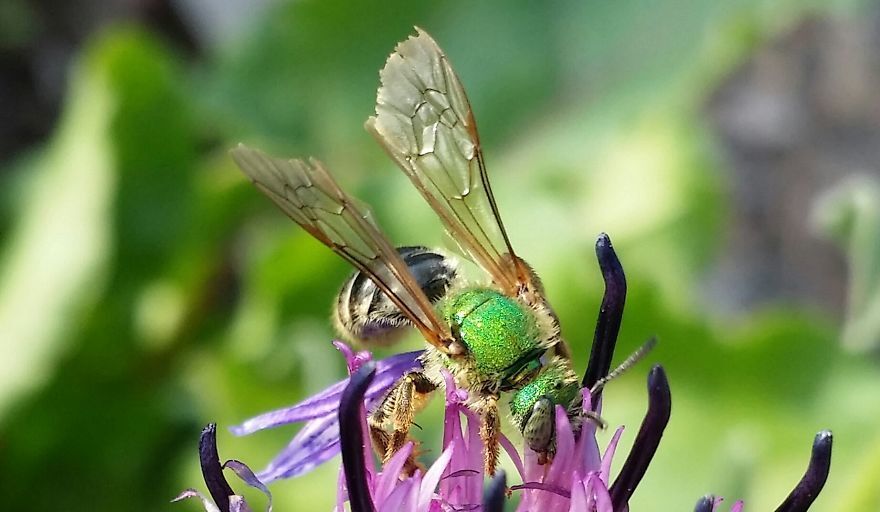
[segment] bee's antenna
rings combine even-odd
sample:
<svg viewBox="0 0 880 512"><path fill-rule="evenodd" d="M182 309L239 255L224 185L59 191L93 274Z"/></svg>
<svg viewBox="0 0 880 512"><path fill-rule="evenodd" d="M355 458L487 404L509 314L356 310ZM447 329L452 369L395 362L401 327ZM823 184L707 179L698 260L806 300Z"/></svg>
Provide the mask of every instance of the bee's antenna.
<svg viewBox="0 0 880 512"><path fill-rule="evenodd" d="M608 425L607 421L594 411L590 410L588 411L584 411L584 418L592 422L601 430L605 430Z"/></svg>
<svg viewBox="0 0 880 512"><path fill-rule="evenodd" d="M600 379L594 384L590 390L591 395L595 396L597 392L603 389L607 383L621 375L636 364L648 354L657 344L657 338L653 336L648 340L644 344L631 354L618 366L611 371L604 377Z"/></svg>

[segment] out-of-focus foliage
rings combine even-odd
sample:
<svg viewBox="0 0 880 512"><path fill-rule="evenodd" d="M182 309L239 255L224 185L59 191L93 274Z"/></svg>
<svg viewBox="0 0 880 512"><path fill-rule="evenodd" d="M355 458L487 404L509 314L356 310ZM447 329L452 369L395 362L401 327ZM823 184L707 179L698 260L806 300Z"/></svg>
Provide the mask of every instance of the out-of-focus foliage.
<svg viewBox="0 0 880 512"><path fill-rule="evenodd" d="M858 350L876 349L880 341L880 181L875 177L865 176L850 180L829 191L817 208L816 223L845 250L849 259L850 276L848 315L842 335L843 344Z"/></svg>
<svg viewBox="0 0 880 512"><path fill-rule="evenodd" d="M277 154L320 156L354 194L370 203L393 241L443 246L440 224L361 126L373 109L379 69L392 48L418 25L430 31L452 59L474 106L498 204L518 251L538 269L583 369L602 290L592 245L598 232L609 232L627 272L630 292L621 335L619 359L655 333L662 342L649 359L667 367L673 394L673 418L651 468L633 500L633 510L687 510L705 492L745 499L750 510L766 510L780 502L803 472L814 433L828 427L836 433L832 477L813 510L876 510L880 372L874 358L849 355L839 345L839 327L832 313L793 303L750 305L746 314L718 315L703 282L722 252L731 209L730 181L702 111L708 97L752 52L809 16L858 16L865 8L851 2L758 1L670 3L661 8L609 2L518 3L497 1L411 4L400 0L374 6L322 1L272 4L239 38L226 39L208 58L193 61L142 26L118 26L95 35L74 62L60 124L46 145L15 160L2 178L0 286L0 476L0 495L11 509L119 510L196 509L196 504L166 504L182 488L200 485L195 446L203 424L233 425L254 414L294 402L344 375L343 359L330 347L329 305L349 269L275 210L235 169L225 151L241 139ZM877 340L877 213L843 205L835 231L851 260L851 316L844 337L854 344ZM329 510L335 498L337 467L333 462L302 478L272 486L280 510ZM645 410L644 363L608 388L604 414L610 423L628 425L622 446L628 446ZM240 439L219 433L221 457L236 457L259 469L294 433L285 429ZM437 407L425 411L419 438L440 440Z"/></svg>

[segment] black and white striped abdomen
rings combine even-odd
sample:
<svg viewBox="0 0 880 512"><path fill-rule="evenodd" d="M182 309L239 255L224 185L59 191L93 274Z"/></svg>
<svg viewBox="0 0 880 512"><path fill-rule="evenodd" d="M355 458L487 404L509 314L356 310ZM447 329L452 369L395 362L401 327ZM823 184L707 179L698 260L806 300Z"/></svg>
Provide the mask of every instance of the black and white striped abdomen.
<svg viewBox="0 0 880 512"><path fill-rule="evenodd" d="M369 277L357 270L343 283L332 314L339 334L348 340L369 346L386 345L394 343L411 323L385 293L381 291ZM435 303L443 298L457 275L457 265L454 259L434 250L419 246L408 246L396 248L415 280L431 302Z"/></svg>

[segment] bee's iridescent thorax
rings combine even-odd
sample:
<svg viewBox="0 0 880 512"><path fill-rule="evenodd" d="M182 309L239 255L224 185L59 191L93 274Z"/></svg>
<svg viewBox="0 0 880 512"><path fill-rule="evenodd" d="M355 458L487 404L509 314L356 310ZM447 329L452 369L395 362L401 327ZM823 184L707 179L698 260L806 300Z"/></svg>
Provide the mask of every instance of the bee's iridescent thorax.
<svg viewBox="0 0 880 512"><path fill-rule="evenodd" d="M441 316L451 328L454 337L466 347L475 371L482 379L494 381L499 391L505 391L519 387L520 383L536 373L540 367L540 358L546 350L545 337L535 311L517 299L509 297L493 289L481 287L476 287L452 294L442 301L439 308Z"/></svg>

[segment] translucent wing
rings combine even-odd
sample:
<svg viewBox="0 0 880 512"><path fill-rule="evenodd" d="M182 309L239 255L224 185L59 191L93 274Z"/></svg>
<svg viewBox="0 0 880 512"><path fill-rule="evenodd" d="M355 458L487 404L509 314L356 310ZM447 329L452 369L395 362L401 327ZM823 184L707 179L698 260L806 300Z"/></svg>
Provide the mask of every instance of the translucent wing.
<svg viewBox="0 0 880 512"><path fill-rule="evenodd" d="M486 270L495 282L514 295L530 282L530 273L515 255L501 221L485 168L474 118L465 93L446 56L429 35L417 28L417 35L399 44L380 73L381 84L377 96L376 115L368 119L366 127L407 175L440 218L452 236L470 258Z"/></svg>
<svg viewBox="0 0 880 512"><path fill-rule="evenodd" d="M356 268L370 277L394 302L422 333L426 340L442 350L446 350L451 337L447 326L439 320L430 302L413 278L398 253L375 224L368 209L360 206L342 190L321 163L315 160L283 159L274 158L254 149L241 145L230 152L238 165L254 184L293 220L318 240L326 245Z"/></svg>

